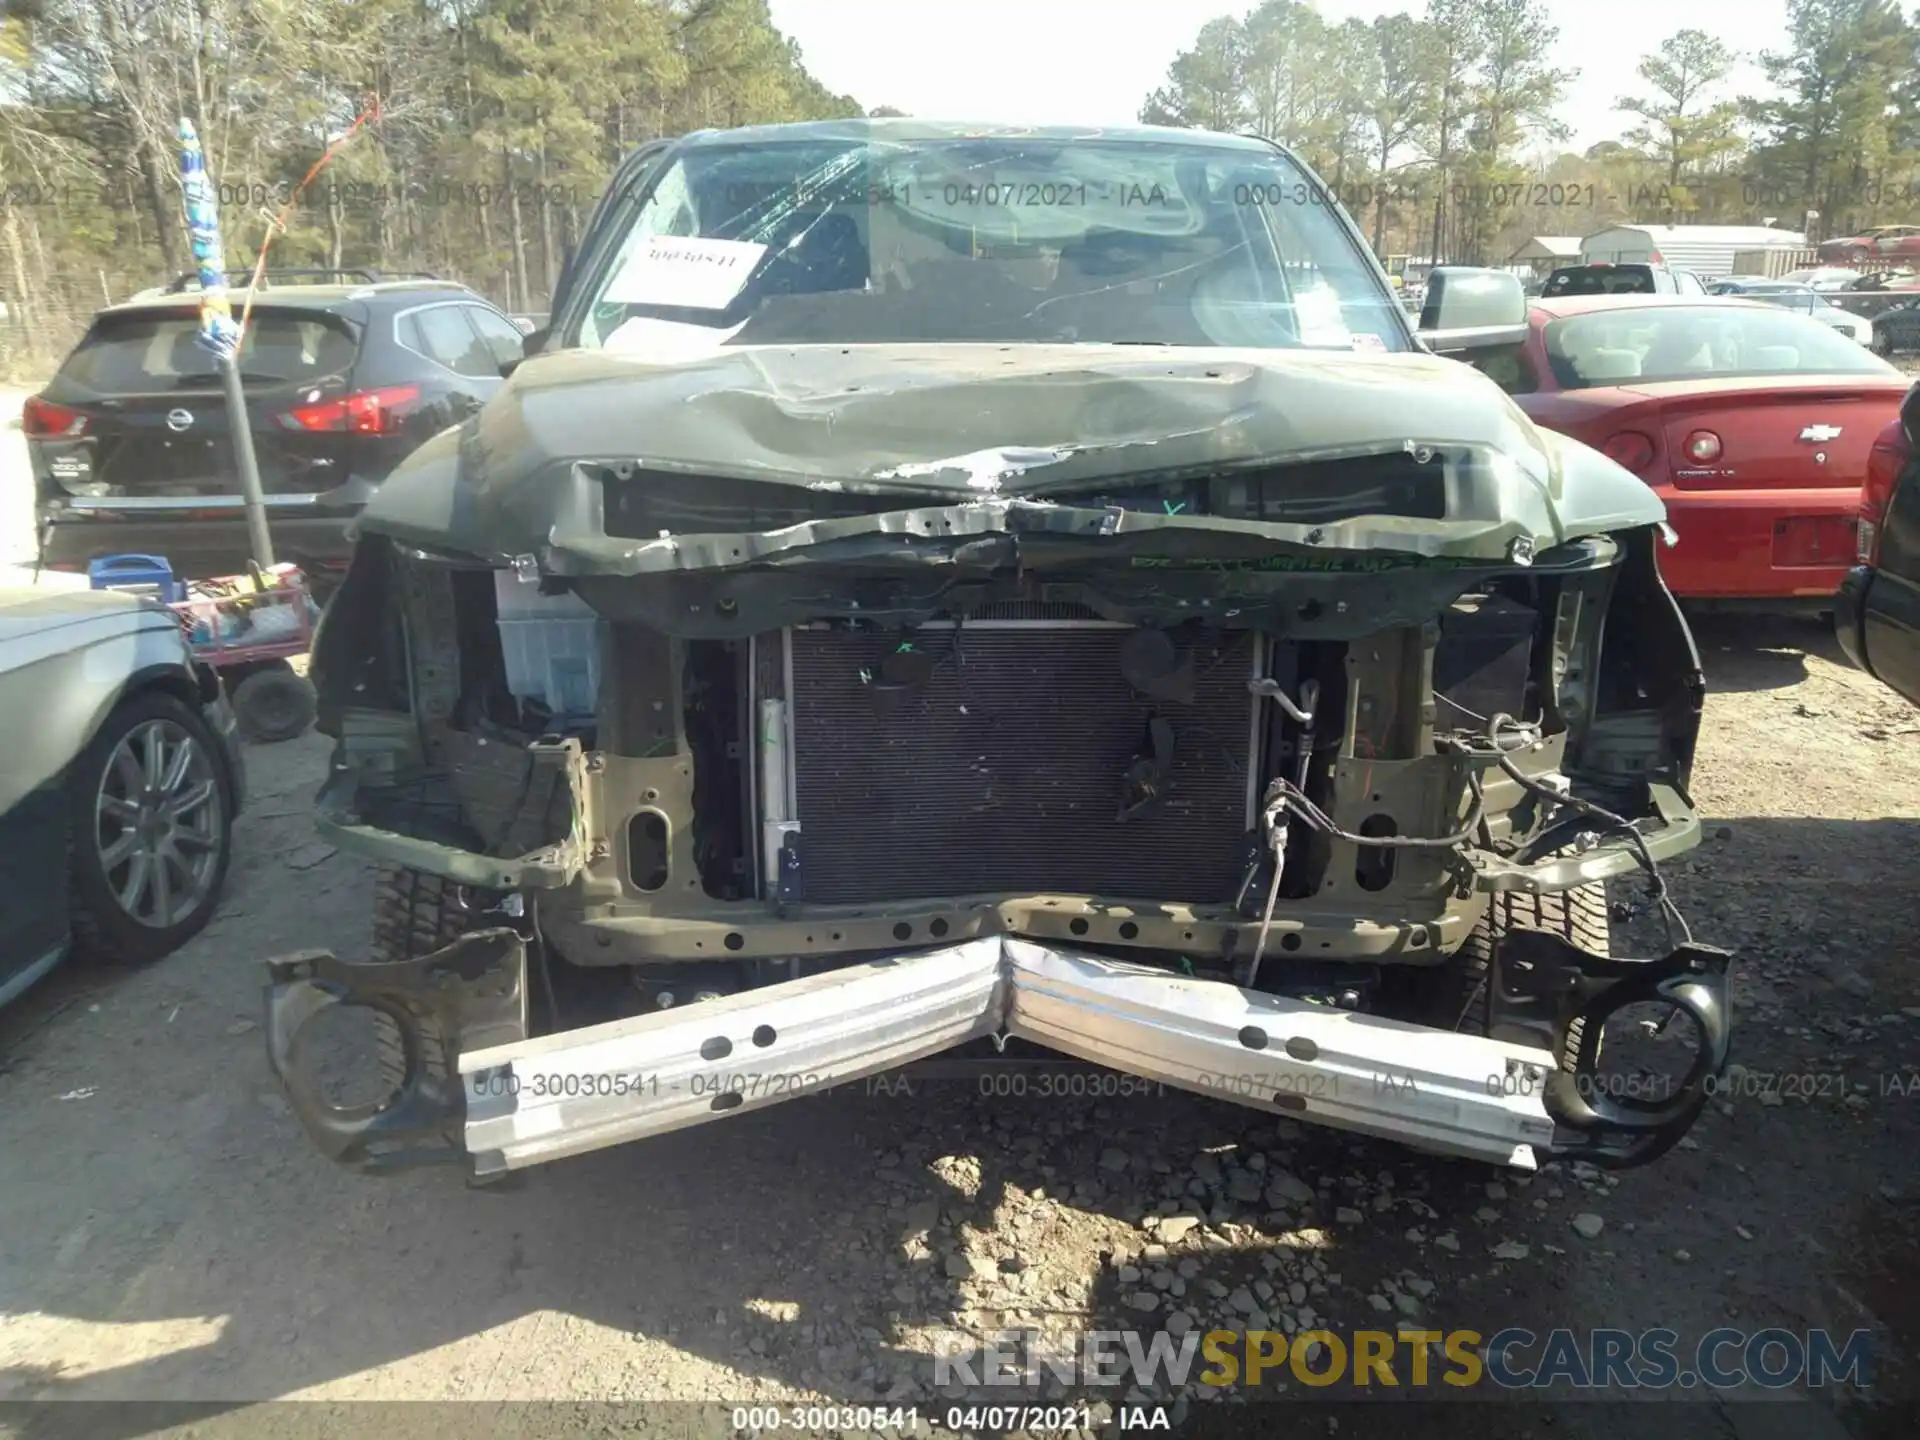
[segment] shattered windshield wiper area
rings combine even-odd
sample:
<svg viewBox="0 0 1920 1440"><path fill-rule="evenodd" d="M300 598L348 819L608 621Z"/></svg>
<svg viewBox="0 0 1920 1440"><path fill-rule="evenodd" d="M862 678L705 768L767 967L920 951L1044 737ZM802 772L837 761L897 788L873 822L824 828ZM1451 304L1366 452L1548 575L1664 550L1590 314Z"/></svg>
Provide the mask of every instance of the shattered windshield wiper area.
<svg viewBox="0 0 1920 1440"><path fill-rule="evenodd" d="M810 491L791 486L719 477L672 474L625 466L601 468L598 477L603 493L605 533L614 538L653 539L668 535L720 534L781 529L806 522L874 514L891 507L884 497L836 494L829 491Z"/></svg>
<svg viewBox="0 0 1920 1440"><path fill-rule="evenodd" d="M1150 477L1107 486L1094 481L1037 493L1061 507L1122 511L1158 517L1203 516L1258 522L1331 523L1375 514L1437 521L1445 518L1448 457L1430 452L1424 462L1403 451L1320 463L1252 468L1223 475L1166 478ZM810 522L873 515L909 508L926 494L904 487L821 490L711 476L698 477L632 468L604 467L597 476L603 489L606 535L634 539L769 531Z"/></svg>

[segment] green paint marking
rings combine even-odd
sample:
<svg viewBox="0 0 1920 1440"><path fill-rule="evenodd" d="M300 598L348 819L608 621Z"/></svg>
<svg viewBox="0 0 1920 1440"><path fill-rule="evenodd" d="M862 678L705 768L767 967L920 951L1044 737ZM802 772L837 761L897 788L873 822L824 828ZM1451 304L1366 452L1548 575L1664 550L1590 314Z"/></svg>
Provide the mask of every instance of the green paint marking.
<svg viewBox="0 0 1920 1440"><path fill-rule="evenodd" d="M1167 516L1177 515L1184 510L1186 502L1175 502L1162 500Z"/></svg>

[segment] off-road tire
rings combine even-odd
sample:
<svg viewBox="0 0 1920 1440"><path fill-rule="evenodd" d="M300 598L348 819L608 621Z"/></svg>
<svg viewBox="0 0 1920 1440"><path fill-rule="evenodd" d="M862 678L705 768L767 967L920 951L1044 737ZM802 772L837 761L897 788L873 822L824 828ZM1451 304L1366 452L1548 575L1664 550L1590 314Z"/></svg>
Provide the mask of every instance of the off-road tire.
<svg viewBox="0 0 1920 1440"><path fill-rule="evenodd" d="M173 952L206 927L221 903L234 852L235 778L228 765L226 746L197 709L165 690L147 689L123 699L107 716L69 771L69 925L76 953L92 960L131 965L147 964ZM98 848L97 792L104 772L122 738L152 719L179 725L210 758L223 819L221 843L207 899L202 906L169 928L152 928L125 914L111 891Z"/></svg>
<svg viewBox="0 0 1920 1440"><path fill-rule="evenodd" d="M455 941L471 927L470 912L460 899L458 886L451 880L398 866L381 865L375 875L370 956L376 962L389 962L427 955ZM375 1017L382 1080L389 1088L398 1088L406 1077L405 1047L397 1026L384 1014ZM428 1074L443 1078L452 1074L449 1059L436 1036L422 1035L420 1061Z"/></svg>
<svg viewBox="0 0 1920 1440"><path fill-rule="evenodd" d="M1487 985L1494 951L1500 937L1515 930L1551 933L1583 950L1602 956L1610 955L1610 921L1605 884L1596 883L1559 893L1533 894L1516 891L1495 892L1480 919L1449 967L1453 983L1441 988L1453 1013L1442 1022L1449 1028L1475 1034L1485 1034L1487 1011ZM1571 1070L1582 1037L1583 1023L1576 1019L1570 1026L1560 1063Z"/></svg>

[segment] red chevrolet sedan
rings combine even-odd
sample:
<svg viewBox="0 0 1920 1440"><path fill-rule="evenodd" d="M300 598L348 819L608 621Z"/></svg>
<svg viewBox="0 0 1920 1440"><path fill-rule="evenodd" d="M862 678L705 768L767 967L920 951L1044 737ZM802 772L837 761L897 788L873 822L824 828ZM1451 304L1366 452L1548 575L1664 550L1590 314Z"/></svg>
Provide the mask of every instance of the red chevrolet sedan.
<svg viewBox="0 0 1920 1440"><path fill-rule="evenodd" d="M1833 597L1856 554L1861 495L1874 444L1895 417L1912 380L1846 335L1814 319L1766 304L1716 297L1635 295L1570 298L1535 302L1525 345L1479 363L1536 422L1589 444L1640 476L1665 502L1678 543L1661 553L1661 571L1676 596L1693 600L1819 603Z"/></svg>

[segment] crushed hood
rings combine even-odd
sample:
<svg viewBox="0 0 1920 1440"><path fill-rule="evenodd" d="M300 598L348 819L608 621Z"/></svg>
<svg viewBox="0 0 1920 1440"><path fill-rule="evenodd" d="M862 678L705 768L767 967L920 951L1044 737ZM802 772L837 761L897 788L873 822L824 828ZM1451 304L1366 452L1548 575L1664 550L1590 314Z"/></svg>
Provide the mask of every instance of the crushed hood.
<svg viewBox="0 0 1920 1440"><path fill-rule="evenodd" d="M924 533L898 517L939 512L935 533L1135 534L1146 529L1224 531L1322 551L1388 549L1419 557L1498 561L1587 535L1660 522L1665 510L1643 483L1589 448L1536 428L1500 389L1466 364L1429 355L1077 345L731 346L669 364L609 351L565 351L528 360L474 420L429 442L387 480L360 519L363 530L506 563L527 555L555 574L625 574L749 564L779 552L872 532ZM1401 453L1450 452L1473 458L1449 476L1445 518L1382 514L1296 524L1134 510L1076 510L1076 496L1113 483ZM871 497L855 514L740 532L753 543L735 546L725 524L682 536L608 536L604 520L602 477L622 467L656 485L696 484L703 477L766 482L819 496Z"/></svg>

